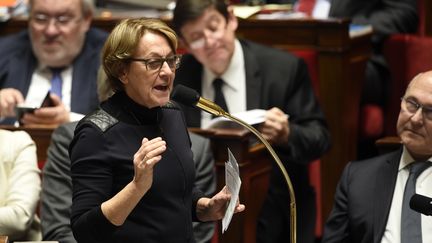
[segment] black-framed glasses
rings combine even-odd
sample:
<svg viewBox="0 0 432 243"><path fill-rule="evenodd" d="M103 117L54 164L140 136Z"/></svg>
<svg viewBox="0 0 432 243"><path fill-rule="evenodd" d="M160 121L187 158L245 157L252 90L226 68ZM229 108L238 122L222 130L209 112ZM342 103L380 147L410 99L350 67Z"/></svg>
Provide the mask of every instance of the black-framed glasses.
<svg viewBox="0 0 432 243"><path fill-rule="evenodd" d="M409 98L402 97L401 99L403 102L405 110L409 112L412 115L416 114L416 113L420 108L421 110L424 118L425 118L432 121L432 106L427 106L420 104L413 99Z"/></svg>
<svg viewBox="0 0 432 243"><path fill-rule="evenodd" d="M224 34L227 27L227 23L224 18L213 17L206 25L206 27L199 33L195 33L199 35L193 39L187 40L191 49L200 49L204 47L206 42L206 40L207 42L209 37L217 39L221 38Z"/></svg>
<svg viewBox="0 0 432 243"><path fill-rule="evenodd" d="M151 58L147 59L139 58L131 58L128 60L132 61L143 62L141 63L145 64L147 70L155 71L159 71L162 67L165 62L166 62L171 69L172 70L174 70L178 68L180 64L181 56L182 55L174 55L164 58Z"/></svg>

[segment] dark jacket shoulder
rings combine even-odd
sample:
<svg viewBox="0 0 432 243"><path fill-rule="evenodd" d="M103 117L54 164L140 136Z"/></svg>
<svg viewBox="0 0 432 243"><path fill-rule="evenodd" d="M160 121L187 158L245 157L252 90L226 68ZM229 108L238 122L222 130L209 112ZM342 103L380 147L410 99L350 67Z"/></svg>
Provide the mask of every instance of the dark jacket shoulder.
<svg viewBox="0 0 432 243"><path fill-rule="evenodd" d="M22 50L23 48L27 48L31 47L29 34L27 30L23 30L23 31L0 38L0 48L0 53L3 59L5 54L6 55Z"/></svg>
<svg viewBox="0 0 432 243"><path fill-rule="evenodd" d="M89 45L97 47L103 45L108 36L108 32L105 31L97 28L90 28L86 35L86 39Z"/></svg>
<svg viewBox="0 0 432 243"><path fill-rule="evenodd" d="M103 132L105 132L110 128L119 122L118 121L118 120L105 111L99 108L93 112L87 115L78 123L77 128L87 123L88 124L89 123L93 124L97 127Z"/></svg>

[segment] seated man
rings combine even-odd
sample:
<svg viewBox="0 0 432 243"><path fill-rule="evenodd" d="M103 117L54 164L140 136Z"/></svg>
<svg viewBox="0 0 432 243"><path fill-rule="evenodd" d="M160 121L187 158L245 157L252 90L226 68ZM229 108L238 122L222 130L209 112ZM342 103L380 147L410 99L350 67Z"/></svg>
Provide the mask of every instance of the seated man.
<svg viewBox="0 0 432 243"><path fill-rule="evenodd" d="M49 90L52 106L35 110L34 113L26 113L20 121L25 124L60 124L70 121L77 120L97 107L98 103L95 78L100 64L100 52L108 33L90 27L93 14L93 5L92 0L30 0L29 5L29 29L0 39L0 123L11 124L15 122L15 108L19 103L38 108Z"/></svg>
<svg viewBox="0 0 432 243"><path fill-rule="evenodd" d="M0 129L0 235L7 235L11 241L20 240L26 241L31 240L41 240L40 222L36 215L36 210L39 199L40 189L40 179L39 170L37 164L36 147L34 142L26 132L18 131L14 132Z"/></svg>
<svg viewBox="0 0 432 243"><path fill-rule="evenodd" d="M43 170L43 179L41 209L41 217L43 237L44 240L56 240L62 243L77 243L73 236L70 224L70 217L72 201L72 183L70 175L70 161L68 153L69 144L73 137L73 133L77 122L72 122L58 127L53 133L51 143L48 150L48 159ZM190 132L196 171L196 184L206 195L212 195L216 189L216 180L214 168L214 164L209 145L209 140ZM194 223L194 233L197 243L210 242L214 232L214 222L207 222L205 223Z"/></svg>
<svg viewBox="0 0 432 243"><path fill-rule="evenodd" d="M414 193L421 194L428 197L432 197L432 71L417 75L410 83L401 101L401 107L397 123L397 132L402 142L402 148L396 151L366 160L349 162L344 170L336 191L334 207L325 225L322 243L340 243L344 242L357 243L363 242L400 243L411 243L432 242L432 218L420 214L410 209L409 202Z"/></svg>
<svg viewBox="0 0 432 243"><path fill-rule="evenodd" d="M315 204L315 193L309 182L308 164L325 153L330 148L330 136L324 115L313 91L306 64L300 59L289 53L242 39L237 39L236 32L239 24L232 7L223 0L177 0L172 23L188 54L183 56L181 65L176 72L175 85L182 84L195 90L202 96L208 98L231 113L242 112L253 109L266 109L265 120L258 128L265 139L271 144L282 161L291 178L296 197L298 214L297 221L297 231L298 241L302 243L313 243L316 219ZM289 208L290 196L283 176L278 167L273 165L270 177L270 186L257 223L257 243L288 243L290 236L290 212ZM210 114L191 107L184 107L187 125L191 127L206 127L212 118Z"/></svg>

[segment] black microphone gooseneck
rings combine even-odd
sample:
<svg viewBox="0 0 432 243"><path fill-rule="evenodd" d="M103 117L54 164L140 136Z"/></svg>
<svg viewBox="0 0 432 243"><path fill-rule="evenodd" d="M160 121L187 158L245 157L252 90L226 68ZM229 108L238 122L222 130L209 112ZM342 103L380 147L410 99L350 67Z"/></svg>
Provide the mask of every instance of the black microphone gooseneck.
<svg viewBox="0 0 432 243"><path fill-rule="evenodd" d="M419 194L415 194L411 197L410 202L410 208L420 213L425 215L432 216L432 198L427 197Z"/></svg>
<svg viewBox="0 0 432 243"><path fill-rule="evenodd" d="M292 184L288 174L280 159L277 155L272 147L267 140L262 137L261 133L256 130L256 129L245 122L231 115L225 111L219 106L213 102L202 97L194 90L185 86L181 85L177 85L173 91L171 98L185 105L195 107L195 106L213 115L218 116L222 116L239 124L246 128L258 137L265 146L272 156L279 168L282 173L287 184L290 196L290 225L291 243L296 243L296 203L295 196Z"/></svg>

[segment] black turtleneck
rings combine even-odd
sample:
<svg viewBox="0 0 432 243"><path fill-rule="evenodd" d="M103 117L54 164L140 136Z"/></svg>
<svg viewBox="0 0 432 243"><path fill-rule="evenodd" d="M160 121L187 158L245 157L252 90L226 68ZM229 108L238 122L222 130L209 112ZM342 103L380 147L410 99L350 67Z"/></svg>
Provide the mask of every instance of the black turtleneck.
<svg viewBox="0 0 432 243"><path fill-rule="evenodd" d="M117 92L107 101L102 103L101 107L110 114L115 117L119 120L126 123L134 125L147 125L156 124L161 117L161 107L152 108L150 109L135 102L123 92Z"/></svg>
<svg viewBox="0 0 432 243"><path fill-rule="evenodd" d="M75 131L75 136L70 146L71 168L71 174L73 182L73 201L71 221L75 238L80 242L188 242L194 242L192 234L192 219L194 215L196 202L203 195L194 186L195 172L187 129L184 123L180 110L173 106L148 109L136 103L123 92L118 92L102 104L100 110L85 117L78 125ZM139 148L144 137L151 139L160 136L167 142L167 150L162 155L162 160L155 166L152 186L129 216L124 224L119 227L112 225L103 215L100 209L101 203L111 198L132 180L134 174L133 163L133 156Z"/></svg>

